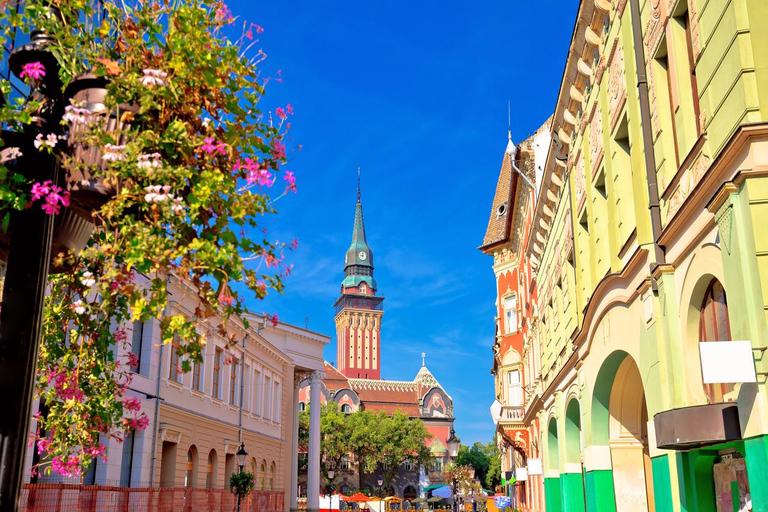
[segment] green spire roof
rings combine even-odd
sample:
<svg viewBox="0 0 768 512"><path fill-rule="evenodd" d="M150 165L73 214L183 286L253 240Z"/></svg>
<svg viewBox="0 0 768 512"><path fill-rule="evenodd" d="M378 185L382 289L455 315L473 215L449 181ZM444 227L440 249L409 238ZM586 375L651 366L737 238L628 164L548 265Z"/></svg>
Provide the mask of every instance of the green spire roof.
<svg viewBox="0 0 768 512"><path fill-rule="evenodd" d="M367 282L369 286L375 290L377 286L375 279L373 279L373 254L366 240L360 189L360 171L358 167L358 178L357 201L355 208L355 215L352 238L352 241L346 253L345 260L345 278L342 284L345 287L354 287L358 285L363 281Z"/></svg>

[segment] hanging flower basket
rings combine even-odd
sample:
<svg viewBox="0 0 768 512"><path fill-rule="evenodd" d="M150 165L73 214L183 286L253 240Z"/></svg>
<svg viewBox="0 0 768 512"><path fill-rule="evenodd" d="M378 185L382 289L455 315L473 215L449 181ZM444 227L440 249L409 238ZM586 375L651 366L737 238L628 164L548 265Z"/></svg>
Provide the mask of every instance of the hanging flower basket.
<svg viewBox="0 0 768 512"><path fill-rule="evenodd" d="M137 112L139 108L129 105L123 105L110 111L105 105L108 80L91 73L84 73L74 78L65 91L65 100L75 107L75 115L71 116L68 141L68 152L72 159L66 178L66 186L71 195L73 207L82 213L88 215L105 204L117 191L119 184L117 180L104 178L108 167L101 147L86 144L84 139L94 125L107 134L112 135L118 146L124 144L131 125L127 113Z"/></svg>

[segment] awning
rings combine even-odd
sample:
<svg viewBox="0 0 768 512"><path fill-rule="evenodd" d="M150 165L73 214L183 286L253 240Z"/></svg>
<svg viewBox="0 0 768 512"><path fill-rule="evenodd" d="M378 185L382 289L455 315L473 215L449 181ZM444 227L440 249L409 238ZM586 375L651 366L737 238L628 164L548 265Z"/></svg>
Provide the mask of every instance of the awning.
<svg viewBox="0 0 768 512"><path fill-rule="evenodd" d="M447 485L442 483L440 484L435 484L425 487L424 487L423 491L425 492L429 492L442 487L446 486Z"/></svg>
<svg viewBox="0 0 768 512"><path fill-rule="evenodd" d="M453 494L450 488L446 485L432 491L433 496L435 496L443 498L450 498Z"/></svg>
<svg viewBox="0 0 768 512"><path fill-rule="evenodd" d="M718 403L687 407L660 412L654 416L654 423L656 435L656 444L659 449L688 450L715 444L742 439L738 413L738 404L732 403Z"/></svg>

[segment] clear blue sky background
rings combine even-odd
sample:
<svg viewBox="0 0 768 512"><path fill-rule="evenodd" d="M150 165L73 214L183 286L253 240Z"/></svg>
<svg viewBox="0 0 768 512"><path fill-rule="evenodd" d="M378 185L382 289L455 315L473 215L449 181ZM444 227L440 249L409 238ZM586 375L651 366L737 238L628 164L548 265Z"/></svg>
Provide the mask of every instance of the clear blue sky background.
<svg viewBox="0 0 768 512"><path fill-rule="evenodd" d="M507 100L512 101L512 135L516 143L535 131L553 111L576 13L578 1L424 2L393 0L388 2L279 0L268 2L239 0L229 3L234 14L265 27L258 44L268 55L264 70L270 74L282 69L283 84L269 83L265 108L293 104L292 146L304 145L285 168L296 172L299 194L278 201L279 216L268 222L271 237L284 241L299 238L299 250L288 255L295 268L282 296L274 294L261 303L248 304L256 312L277 312L281 320L303 326L307 316L309 328L334 337L324 354L327 361L337 361L332 304L338 295L353 224L357 165L362 167L362 194L368 240L373 252L379 291L385 296L382 338L383 378L412 381L421 365L420 352L427 352L426 364L454 400L457 432L465 444L491 441L494 428L488 409L495 396L491 377L495 289L491 258L479 252L507 139Z"/></svg>

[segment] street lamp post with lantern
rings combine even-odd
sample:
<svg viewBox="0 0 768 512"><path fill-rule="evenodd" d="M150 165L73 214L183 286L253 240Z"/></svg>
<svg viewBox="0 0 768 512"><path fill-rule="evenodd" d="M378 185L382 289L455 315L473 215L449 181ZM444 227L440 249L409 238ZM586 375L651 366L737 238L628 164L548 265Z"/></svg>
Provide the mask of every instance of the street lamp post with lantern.
<svg viewBox="0 0 768 512"><path fill-rule="evenodd" d="M327 488L328 493L325 495L328 497L329 503L328 508L328 512L331 512L332 506L331 499L332 501L333 483L333 479L335 475L335 470L330 468L327 472L329 482Z"/></svg>
<svg viewBox="0 0 768 512"><path fill-rule="evenodd" d="M455 431L453 427L451 427L449 438L447 440L447 446L451 460L454 462L458 454L461 443L459 437L455 435ZM452 484L453 490L453 505L454 511L457 511L457 499L456 495L457 485L456 474L454 470L453 476L453 480Z"/></svg>
<svg viewBox="0 0 768 512"><path fill-rule="evenodd" d="M244 447L244 443L241 443L240 447L236 454L239 469L239 473L243 473L243 470L245 465L245 461L248 454ZM242 495L238 492L237 512L240 512L241 500Z"/></svg>
<svg viewBox="0 0 768 512"><path fill-rule="evenodd" d="M383 481L383 477L381 476L379 476L377 480L377 481L379 488L379 497L381 500L383 492L382 491Z"/></svg>

